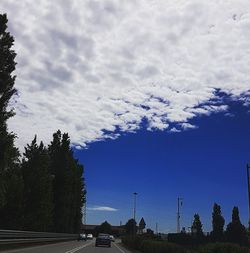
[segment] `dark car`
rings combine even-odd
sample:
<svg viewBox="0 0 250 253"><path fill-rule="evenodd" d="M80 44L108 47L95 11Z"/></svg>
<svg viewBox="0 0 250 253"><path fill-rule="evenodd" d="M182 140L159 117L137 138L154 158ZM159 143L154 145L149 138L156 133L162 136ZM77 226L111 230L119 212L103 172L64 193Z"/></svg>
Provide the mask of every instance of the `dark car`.
<svg viewBox="0 0 250 253"><path fill-rule="evenodd" d="M82 233L80 235L79 233L78 240L78 241L83 240L85 240L86 242L87 237L86 239L86 234Z"/></svg>
<svg viewBox="0 0 250 253"><path fill-rule="evenodd" d="M106 246L111 247L111 243L110 236L109 234L99 234L97 238L96 239L95 245L96 247L101 246Z"/></svg>

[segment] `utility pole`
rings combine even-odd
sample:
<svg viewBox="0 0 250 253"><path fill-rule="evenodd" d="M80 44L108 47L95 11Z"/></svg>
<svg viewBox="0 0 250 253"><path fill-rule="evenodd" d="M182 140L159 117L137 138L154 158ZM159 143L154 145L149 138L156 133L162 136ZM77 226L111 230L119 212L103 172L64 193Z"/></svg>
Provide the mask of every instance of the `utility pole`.
<svg viewBox="0 0 250 253"><path fill-rule="evenodd" d="M250 175L249 171L250 167L248 163L246 166L247 172L247 176L248 190L248 200L249 214L248 227L250 230L250 177L249 173Z"/></svg>
<svg viewBox="0 0 250 253"><path fill-rule="evenodd" d="M180 206L182 206L182 204L183 198L178 197L177 200L177 233L180 233Z"/></svg>
<svg viewBox="0 0 250 253"><path fill-rule="evenodd" d="M135 192L133 193L134 197L134 211L133 215L134 217L133 216L134 220L134 237L136 234L136 196L139 194Z"/></svg>
<svg viewBox="0 0 250 253"><path fill-rule="evenodd" d="M156 221L156 235L158 235L158 223Z"/></svg>

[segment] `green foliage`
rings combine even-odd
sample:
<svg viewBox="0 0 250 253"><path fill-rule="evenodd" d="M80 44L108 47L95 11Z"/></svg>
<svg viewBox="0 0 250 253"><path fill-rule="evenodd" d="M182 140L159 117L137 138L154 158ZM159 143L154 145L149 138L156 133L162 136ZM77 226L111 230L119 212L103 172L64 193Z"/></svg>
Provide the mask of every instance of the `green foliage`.
<svg viewBox="0 0 250 253"><path fill-rule="evenodd" d="M15 78L12 73L15 69L15 65L16 65L15 61L16 53L11 48L14 43L14 39L7 30L7 24L8 20L6 14L0 14L0 126L2 127L6 125L7 119L13 116L13 111L7 111L7 107L12 96L16 93L16 89L14 88Z"/></svg>
<svg viewBox="0 0 250 253"><path fill-rule="evenodd" d="M197 237L193 234L181 233L169 233L167 238L169 242L175 243L181 245L186 245L184 246L191 245L195 245L200 243L200 242L199 238L195 238Z"/></svg>
<svg viewBox="0 0 250 253"><path fill-rule="evenodd" d="M24 183L24 204L23 202L24 217L23 226L25 230L44 231L50 231L53 229L52 218L53 213L52 178L50 172L50 161L47 149L46 149L41 141L39 147L36 142L36 136L31 144L26 147L22 163L22 167Z"/></svg>
<svg viewBox="0 0 250 253"><path fill-rule="evenodd" d="M195 236L199 237L203 236L202 223L201 223L199 214L195 214L194 217L193 223L191 228L192 230L192 234L196 235Z"/></svg>
<svg viewBox="0 0 250 253"><path fill-rule="evenodd" d="M250 249L245 247L240 247L239 245L230 243L211 243L197 247L193 248L187 247L189 248L185 248L178 245L174 243L166 242L168 241L162 241L149 239L143 236L137 236L135 237L127 236L122 238L122 243L128 247L128 248L137 250L142 253L250 253Z"/></svg>
<svg viewBox="0 0 250 253"><path fill-rule="evenodd" d="M230 243L211 243L201 247L196 251L193 252L202 253L250 253L250 249L245 247L240 247L239 245Z"/></svg>
<svg viewBox="0 0 250 253"><path fill-rule="evenodd" d="M240 220L238 207L234 207L232 213L232 220L227 226L226 233L227 241L241 244L246 244L247 242L247 235L245 227L242 225Z"/></svg>
<svg viewBox="0 0 250 253"><path fill-rule="evenodd" d="M133 219L129 219L125 225L126 234L128 235L132 235L136 233L137 232L137 228L136 221Z"/></svg>
<svg viewBox="0 0 250 253"><path fill-rule="evenodd" d="M22 229L23 201L23 180L21 171L18 165L16 165L9 169L4 173L5 177L5 199L6 199L4 204L0 210L0 220L1 228L4 229Z"/></svg>
<svg viewBox="0 0 250 253"><path fill-rule="evenodd" d="M129 248L137 250L143 253L186 253L185 249L175 244L164 241L155 240L149 239L143 236L137 236L135 237L127 236L122 238L122 243L129 247Z"/></svg>
<svg viewBox="0 0 250 253"><path fill-rule="evenodd" d="M148 228L146 231L146 234L151 235L155 234L154 233L154 231L153 230Z"/></svg>
<svg viewBox="0 0 250 253"><path fill-rule="evenodd" d="M186 251L185 249L175 244L169 243L165 241L146 240L145 240L142 244L141 247L140 251L144 253L164 253L162 252L171 253L185 253Z"/></svg>
<svg viewBox="0 0 250 253"><path fill-rule="evenodd" d="M14 143L15 135L8 132L7 124L7 120L14 115L13 110L8 110L10 100L15 93L16 95L16 89L14 88L15 78L12 73L15 69L15 59L16 55L13 49L11 49L14 43L14 39L7 30L8 19L6 14L0 14L0 227L5 229L10 228L19 228L21 224L22 196L22 191L23 183L21 174L19 170L19 153L17 148L15 148Z"/></svg>
<svg viewBox="0 0 250 253"><path fill-rule="evenodd" d="M96 232L97 234L101 233L112 234L112 229L110 224L106 221L104 222L99 226L96 228Z"/></svg>
<svg viewBox="0 0 250 253"><path fill-rule="evenodd" d="M224 234L224 228L225 220L222 215L221 211L221 207L217 204L215 203L213 208L212 219L212 225L213 229L211 233L211 237L213 241L223 241L224 237L223 232Z"/></svg>
<svg viewBox="0 0 250 253"><path fill-rule="evenodd" d="M142 217L139 223L139 229L141 230L145 229L146 225L144 218Z"/></svg>
<svg viewBox="0 0 250 253"><path fill-rule="evenodd" d="M8 20L6 14L0 14L0 209L7 205L6 192L8 187L6 179L8 178L6 174L8 170L12 170L17 162L19 154L17 149L14 147L14 143L15 135L12 133L8 133L6 121L14 114L13 110L8 111L7 107L12 96L16 93L16 89L14 88L15 76L12 75L12 73L15 69L15 59L16 55L13 49L11 49L14 43L14 39L7 30L7 26ZM0 217L0 224L2 223Z"/></svg>
<svg viewBox="0 0 250 253"><path fill-rule="evenodd" d="M84 169L73 156L73 153L70 147L70 140L68 134L63 134L63 136L59 130L53 135L53 140L49 148L49 152L51 160L51 172L54 177L53 189L54 195L54 216L55 232L79 233L82 217L81 209L85 200L86 193L84 181L83 176Z"/></svg>

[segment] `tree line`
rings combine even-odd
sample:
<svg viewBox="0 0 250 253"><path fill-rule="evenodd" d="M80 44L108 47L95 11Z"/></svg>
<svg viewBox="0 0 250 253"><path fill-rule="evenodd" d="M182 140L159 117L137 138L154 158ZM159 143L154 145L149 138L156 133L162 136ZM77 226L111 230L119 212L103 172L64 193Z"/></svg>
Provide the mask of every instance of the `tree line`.
<svg viewBox="0 0 250 253"><path fill-rule="evenodd" d="M212 232L205 234L203 231L203 225L201 221L200 217L198 213L194 214L194 216L191 228L191 233L186 233L185 228L182 229L181 233L168 233L168 241L184 245L191 245L216 242L227 242L234 243L242 245L248 245L248 231L241 222L238 207L233 207L231 220L225 228L225 220L222 214L221 206L216 203L214 203L212 214ZM154 231L150 229L145 230L146 224L143 217L140 221L138 226L136 222L133 218L128 220L124 227L126 235L134 235L146 237L150 235L152 239L153 238L159 239L160 234L154 234Z"/></svg>
<svg viewBox="0 0 250 253"><path fill-rule="evenodd" d="M12 48L14 43L14 38L7 30L8 19L6 14L0 14L0 229L16 229L40 231L49 231L73 233L78 233L82 222L82 207L85 201L86 192L83 174L85 169L74 156L70 146L70 139L68 133L63 133L59 130L53 134L52 142L46 147L42 141L38 144L36 135L33 141L24 148L23 157L14 143L16 135L8 130L7 124L7 120L14 115L13 109L9 109L10 102L12 97L18 93L14 86L16 77L13 74L16 64L15 60L16 54Z"/></svg>
<svg viewBox="0 0 250 253"><path fill-rule="evenodd" d="M212 241L220 242L222 241L226 241L243 244L247 241L247 231L243 224L242 224L240 220L239 211L238 207L234 207L232 211L232 216L231 221L227 226L225 232L224 230L225 220L223 216L222 215L221 207L216 202L213 207L212 220L212 230L210 234L210 237ZM202 240L204 236L202 225L199 214L195 214L192 226L192 234L193 234L198 238Z"/></svg>
<svg viewBox="0 0 250 253"><path fill-rule="evenodd" d="M196 244L212 242L225 242L236 243L242 245L247 245L248 241L247 230L241 222L240 220L239 211L238 207L233 207L231 220L225 228L225 220L222 214L221 207L216 202L213 207L212 218L212 231L206 235L205 235L203 231L203 226L199 214L195 213L191 229L191 234L187 234L184 228L180 234L171 234L168 239L173 242L180 244Z"/></svg>

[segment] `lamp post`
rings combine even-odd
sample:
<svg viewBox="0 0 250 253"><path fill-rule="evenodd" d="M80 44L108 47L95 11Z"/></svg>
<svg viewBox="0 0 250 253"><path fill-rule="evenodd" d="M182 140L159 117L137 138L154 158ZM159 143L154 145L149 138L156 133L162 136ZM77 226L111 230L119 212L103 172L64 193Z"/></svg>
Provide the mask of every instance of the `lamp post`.
<svg viewBox="0 0 250 253"><path fill-rule="evenodd" d="M136 233L136 196L139 194L135 192L133 193L134 197L134 210L133 214L134 222L134 233L133 233L135 237Z"/></svg>
<svg viewBox="0 0 250 253"><path fill-rule="evenodd" d="M180 206L182 206L182 204L183 198L178 197L177 200L177 233L180 233Z"/></svg>

